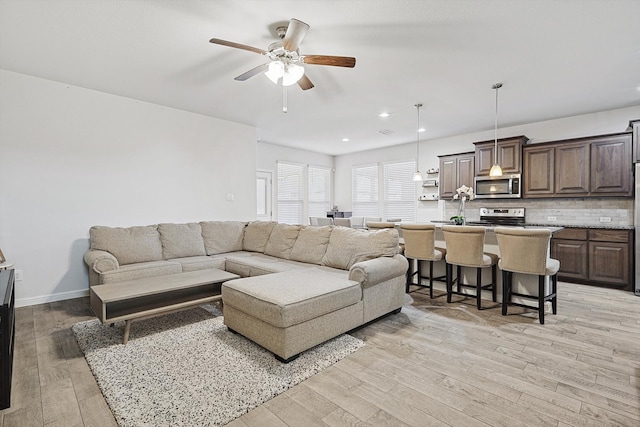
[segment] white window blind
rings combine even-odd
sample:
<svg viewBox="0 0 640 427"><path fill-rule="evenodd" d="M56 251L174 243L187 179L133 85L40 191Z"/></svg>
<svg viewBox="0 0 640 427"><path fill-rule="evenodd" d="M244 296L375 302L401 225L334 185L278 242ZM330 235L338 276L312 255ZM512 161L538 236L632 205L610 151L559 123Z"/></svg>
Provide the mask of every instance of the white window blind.
<svg viewBox="0 0 640 427"><path fill-rule="evenodd" d="M416 169L416 164L415 160L384 163L384 181L383 185L384 197L384 218L400 218L404 221L408 221L412 222L416 220L416 187L413 179L413 175Z"/></svg>
<svg viewBox="0 0 640 427"><path fill-rule="evenodd" d="M352 168L352 204L353 216L368 217L379 217L378 202L378 164L357 166Z"/></svg>
<svg viewBox="0 0 640 427"><path fill-rule="evenodd" d="M308 215L316 217L324 217L331 208L330 204L331 186L331 172L329 168L309 165L308 174Z"/></svg>
<svg viewBox="0 0 640 427"><path fill-rule="evenodd" d="M277 221L281 223L294 224L303 224L304 200L303 165L280 162L278 162L278 166L277 211Z"/></svg>

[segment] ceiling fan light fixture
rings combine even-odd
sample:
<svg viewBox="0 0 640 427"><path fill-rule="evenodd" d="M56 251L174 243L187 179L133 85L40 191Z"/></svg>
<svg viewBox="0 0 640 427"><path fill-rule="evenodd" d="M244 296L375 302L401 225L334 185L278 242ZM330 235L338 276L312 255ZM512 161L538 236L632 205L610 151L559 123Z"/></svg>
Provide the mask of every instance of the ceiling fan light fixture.
<svg viewBox="0 0 640 427"><path fill-rule="evenodd" d="M284 68L283 64L279 61L272 61L269 65L268 70L263 74L268 78L275 84L277 84L279 79L283 77L284 73Z"/></svg>
<svg viewBox="0 0 640 427"><path fill-rule="evenodd" d="M295 84L301 79L304 74L304 67L294 64L290 64L285 66L282 83L283 86L290 86Z"/></svg>

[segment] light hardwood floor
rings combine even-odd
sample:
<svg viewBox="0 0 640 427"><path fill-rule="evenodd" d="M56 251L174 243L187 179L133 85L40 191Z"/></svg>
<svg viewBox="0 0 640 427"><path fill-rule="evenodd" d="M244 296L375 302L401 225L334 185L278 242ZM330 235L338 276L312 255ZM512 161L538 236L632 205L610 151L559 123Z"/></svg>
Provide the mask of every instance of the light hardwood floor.
<svg viewBox="0 0 640 427"><path fill-rule="evenodd" d="M640 426L640 300L633 293L565 283L559 283L558 315L546 315L546 325L539 325L534 311L512 308L508 317L501 316L499 307L476 311L473 298L448 304L443 297L432 300L418 292L407 295L407 303L400 314L389 316L357 331L354 335L366 341L366 346L350 356L229 424L233 427L258 426L406 426ZM17 309L17 318L12 407L0 412L0 426L113 426L115 422L76 343L70 327L74 323L92 318L87 298L83 298Z"/></svg>

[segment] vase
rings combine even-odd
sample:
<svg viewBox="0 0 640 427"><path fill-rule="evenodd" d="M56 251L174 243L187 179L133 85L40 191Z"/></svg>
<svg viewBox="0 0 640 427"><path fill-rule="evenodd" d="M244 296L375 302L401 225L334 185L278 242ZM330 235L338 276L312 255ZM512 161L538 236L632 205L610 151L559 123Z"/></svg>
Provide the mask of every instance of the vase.
<svg viewBox="0 0 640 427"><path fill-rule="evenodd" d="M458 219L455 221L456 225L465 225L466 221L465 214L465 205L466 197L463 196L460 200L460 202L458 210Z"/></svg>

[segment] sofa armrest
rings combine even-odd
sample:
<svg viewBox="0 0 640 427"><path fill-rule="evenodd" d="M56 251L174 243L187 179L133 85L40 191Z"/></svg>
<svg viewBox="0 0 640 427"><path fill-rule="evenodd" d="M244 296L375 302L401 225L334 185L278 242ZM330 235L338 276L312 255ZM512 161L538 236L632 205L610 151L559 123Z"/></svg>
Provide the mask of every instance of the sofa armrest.
<svg viewBox="0 0 640 427"><path fill-rule="evenodd" d="M116 258L110 253L106 251L98 250L93 250L91 249L85 253L84 258L85 263L94 271L99 274L109 271L111 271L119 269L119 264Z"/></svg>
<svg viewBox="0 0 640 427"><path fill-rule="evenodd" d="M403 255L396 255L392 257L381 257L374 259L356 263L350 268L349 275L349 279L357 281L365 288L391 279L400 276L405 276L408 268L408 261Z"/></svg>

